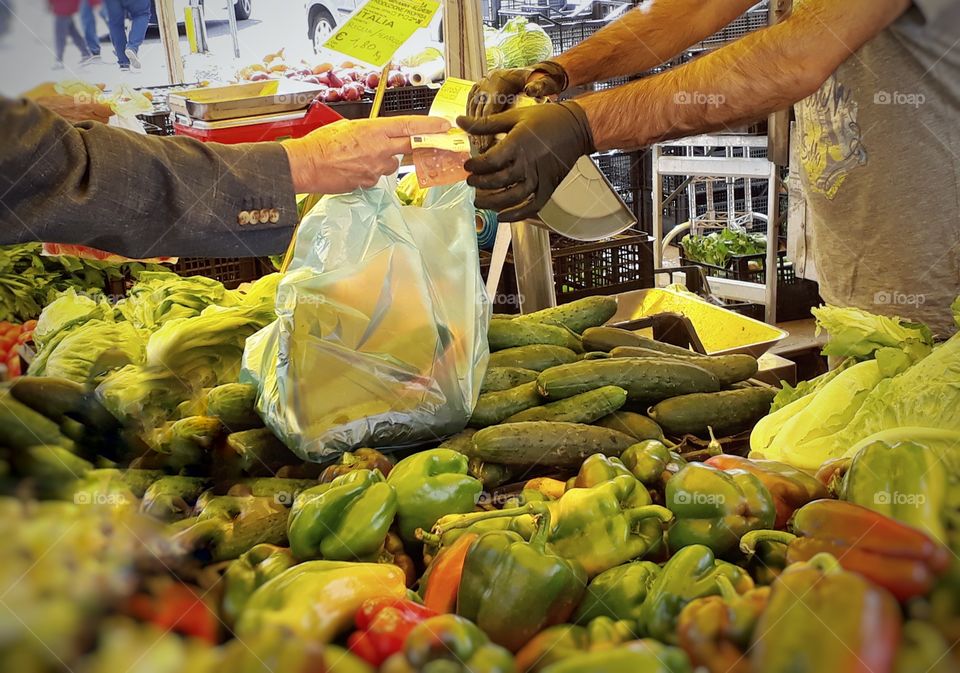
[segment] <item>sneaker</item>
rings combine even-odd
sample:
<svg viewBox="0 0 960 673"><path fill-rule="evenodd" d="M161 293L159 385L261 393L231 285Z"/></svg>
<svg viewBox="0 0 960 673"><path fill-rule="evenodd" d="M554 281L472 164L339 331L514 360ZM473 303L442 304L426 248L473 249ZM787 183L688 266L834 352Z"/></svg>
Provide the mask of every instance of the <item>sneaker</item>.
<svg viewBox="0 0 960 673"><path fill-rule="evenodd" d="M56 61L52 68L54 70L62 70L64 69L64 65L62 61Z"/></svg>
<svg viewBox="0 0 960 673"><path fill-rule="evenodd" d="M95 57L89 54L88 56L82 57L79 63L80 67L85 67L95 62L95 58L99 61L99 57Z"/></svg>
<svg viewBox="0 0 960 673"><path fill-rule="evenodd" d="M119 67L122 73L123 72L129 72L131 68L130 64L120 64Z"/></svg>
<svg viewBox="0 0 960 673"><path fill-rule="evenodd" d="M131 66L136 69L141 69L141 64L137 52L129 48L125 50L125 54L130 61Z"/></svg>

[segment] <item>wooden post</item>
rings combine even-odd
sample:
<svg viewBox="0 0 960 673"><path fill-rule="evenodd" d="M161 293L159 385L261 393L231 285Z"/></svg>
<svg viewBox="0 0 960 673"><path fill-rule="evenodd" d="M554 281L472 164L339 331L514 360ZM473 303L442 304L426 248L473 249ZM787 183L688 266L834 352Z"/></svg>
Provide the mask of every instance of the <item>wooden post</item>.
<svg viewBox="0 0 960 673"><path fill-rule="evenodd" d="M173 0L157 0L155 2L161 40L166 58L170 84L184 84L184 73L183 62L180 50L178 27L178 20L175 13Z"/></svg>

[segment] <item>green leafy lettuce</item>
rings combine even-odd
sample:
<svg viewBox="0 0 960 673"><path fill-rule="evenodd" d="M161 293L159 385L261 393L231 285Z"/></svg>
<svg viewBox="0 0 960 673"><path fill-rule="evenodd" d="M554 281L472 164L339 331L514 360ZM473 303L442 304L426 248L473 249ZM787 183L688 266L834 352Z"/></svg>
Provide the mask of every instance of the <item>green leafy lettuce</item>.
<svg viewBox="0 0 960 673"><path fill-rule="evenodd" d="M912 360L918 361L929 353L933 343L932 333L926 325L906 321L899 318L877 315L855 308L842 308L830 306L823 306L811 310L817 321L817 334L824 330L829 334L829 340L822 353L829 356L850 357L860 360L871 358L878 349L886 347L896 348L908 354Z"/></svg>

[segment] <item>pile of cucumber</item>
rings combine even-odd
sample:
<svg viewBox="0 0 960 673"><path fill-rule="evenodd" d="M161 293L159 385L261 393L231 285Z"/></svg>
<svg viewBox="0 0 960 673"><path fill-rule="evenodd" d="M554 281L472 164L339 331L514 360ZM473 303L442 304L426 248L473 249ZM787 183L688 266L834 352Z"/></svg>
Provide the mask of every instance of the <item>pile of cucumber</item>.
<svg viewBox="0 0 960 673"><path fill-rule="evenodd" d="M728 437L748 430L769 411L774 390L744 383L758 372L757 359L743 354L708 356L658 341L628 330L603 326L617 311L616 299L609 297L592 297L519 317L495 316L489 330L490 361L477 404L460 447L474 459L508 465L576 466L591 453L617 455L635 442L669 436Z"/></svg>

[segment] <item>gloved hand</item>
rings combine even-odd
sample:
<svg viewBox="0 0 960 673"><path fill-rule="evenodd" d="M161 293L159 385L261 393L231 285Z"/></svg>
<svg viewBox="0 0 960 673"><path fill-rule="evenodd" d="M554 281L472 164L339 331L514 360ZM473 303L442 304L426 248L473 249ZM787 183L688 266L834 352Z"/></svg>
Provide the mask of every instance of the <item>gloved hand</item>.
<svg viewBox="0 0 960 673"><path fill-rule="evenodd" d="M595 152L590 128L584 110L572 100L556 104L546 104L516 109L486 117L459 117L456 123L471 135L493 135L506 132L505 137L481 156L468 160L463 167L471 173L466 182L477 189L475 203L478 208L498 211L500 222L519 221L533 216L540 210L580 157Z"/></svg>
<svg viewBox="0 0 960 673"><path fill-rule="evenodd" d="M545 61L526 68L496 70L476 83L471 90L466 113L472 117L485 117L501 112L512 106L515 97L521 93L536 98L561 94L568 86L568 76L562 66L552 61Z"/></svg>

